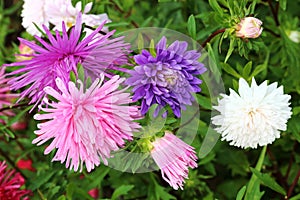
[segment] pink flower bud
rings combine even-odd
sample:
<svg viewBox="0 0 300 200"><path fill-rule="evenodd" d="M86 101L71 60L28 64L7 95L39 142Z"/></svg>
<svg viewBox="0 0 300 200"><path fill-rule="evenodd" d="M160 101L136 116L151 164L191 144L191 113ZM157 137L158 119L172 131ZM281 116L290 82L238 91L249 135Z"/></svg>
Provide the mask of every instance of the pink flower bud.
<svg viewBox="0 0 300 200"><path fill-rule="evenodd" d="M20 54L18 55L16 55L16 60L18 61L31 60L32 58L32 56L31 56L34 52L34 50L33 50L28 46L25 44L21 42L19 46L19 48Z"/></svg>
<svg viewBox="0 0 300 200"><path fill-rule="evenodd" d="M99 190L96 188L92 189L87 193L93 198L96 199L99 197Z"/></svg>
<svg viewBox="0 0 300 200"><path fill-rule="evenodd" d="M252 17L244 17L237 26L236 31L236 36L242 38L256 38L260 36L262 32L263 28L261 27L262 23L262 21L256 18Z"/></svg>
<svg viewBox="0 0 300 200"><path fill-rule="evenodd" d="M18 121L18 122L13 123L11 126L12 129L16 131L18 131L25 130L27 127L27 123L22 121Z"/></svg>

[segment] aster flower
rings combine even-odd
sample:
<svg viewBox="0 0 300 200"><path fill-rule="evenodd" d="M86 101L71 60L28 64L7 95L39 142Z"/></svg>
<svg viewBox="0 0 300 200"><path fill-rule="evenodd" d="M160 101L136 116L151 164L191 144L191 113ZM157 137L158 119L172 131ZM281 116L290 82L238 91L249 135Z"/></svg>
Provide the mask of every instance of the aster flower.
<svg viewBox="0 0 300 200"><path fill-rule="evenodd" d="M183 190L183 184L188 177L188 168L197 168L197 157L193 147L187 144L178 138L170 132L166 131L164 137L158 139L151 144L155 147L151 150L151 155L155 162L161 170L162 175L163 179L169 183L171 187L178 191L179 186Z"/></svg>
<svg viewBox="0 0 300 200"><path fill-rule="evenodd" d="M8 83L9 79L5 77L5 67L1 67L0 70L0 109L6 106L10 106L11 104L11 100L17 97L18 95L19 94L14 94L10 93L11 88L10 87ZM7 111L0 112L0 116L11 116L14 114L10 111L6 110ZM3 119L0 119L0 123L4 123Z"/></svg>
<svg viewBox="0 0 300 200"><path fill-rule="evenodd" d="M82 17L80 13L77 18L75 27L72 28L69 35L67 34L65 23L62 23L62 36L57 30L55 36L52 35L48 28L44 26L49 42L37 36L35 37L42 46L40 46L34 43L21 38L19 38L20 41L29 47L35 52L31 60L27 60L10 64L6 66L25 66L8 74L14 76L10 81L11 86L14 91L24 87L27 87L21 94L20 100L26 96L27 96L31 99L30 103L39 103L46 93L42 90L47 86L50 86L56 88L55 80L58 76L66 85L68 83L70 71L77 73L77 64L85 62L83 66L87 75L91 76L95 79L108 68L116 64L115 60L123 59L127 50L129 49L129 44L123 42L122 37L111 39L107 39L113 35L114 31L109 32L105 36L97 34L103 27L104 23L97 28L94 32L81 41L80 40L82 25ZM15 76L15 75L22 74L19 76Z"/></svg>
<svg viewBox="0 0 300 200"><path fill-rule="evenodd" d="M101 82L97 78L92 85L84 92L83 84L79 81L80 87L78 90L73 82L69 82L67 88L61 78L56 79L57 86L62 95L53 88L49 86L44 89L46 93L57 99L59 102L49 102L45 100L48 106L40 109L46 112L45 114L37 114L33 117L37 120L49 120L37 125L40 130L34 131L38 136L32 143L40 145L53 138L51 144L46 148L44 153L48 155L54 148L58 148L52 161L57 161L66 162L66 167L77 171L80 165L80 172L84 162L88 171L90 171L100 164L100 156L105 165L108 165L107 158L110 158L110 152L117 150L125 144L124 140L132 140L132 133L138 129L139 125L132 121L139 117L139 112L137 106L131 106L125 105L132 102L130 94L124 92L126 88L121 90L117 90L119 86L125 79L115 75L114 77L102 85L103 79L103 75Z"/></svg>
<svg viewBox="0 0 300 200"><path fill-rule="evenodd" d="M217 126L216 131L222 135L222 140L230 141L230 145L232 145L243 148L251 147L252 148L257 148L257 145L262 146L272 143L275 139L280 137L280 131L285 131L287 127L286 123L291 116L291 109L289 106L290 95L283 94L283 86L278 87L276 82L268 86L266 81L258 86L253 77L251 86L250 87L244 79L239 79L239 94L230 89L230 95L222 94L222 99L218 101L218 106L213 107L220 112L220 114L212 118L212 123Z"/></svg>
<svg viewBox="0 0 300 200"><path fill-rule="evenodd" d="M180 117L182 108L186 105L191 105L194 100L193 93L200 92L199 84L203 82L195 76L203 73L207 70L202 63L197 61L201 54L194 50L187 51L187 42L176 41L166 48L166 39L164 36L156 46L156 56L151 55L148 51L143 50L141 54L134 56L134 59L138 66L135 67L134 70L130 71L131 77L127 79L126 83L129 85L134 87L133 90L134 93L133 100L142 100L141 111L144 115L153 104L158 104L156 114L164 106L169 105L177 117Z"/></svg>
<svg viewBox="0 0 300 200"><path fill-rule="evenodd" d="M260 36L262 32L263 28L261 27L262 23L262 21L256 18L252 17L244 17L237 26L236 32L236 36L238 37L245 38L256 38Z"/></svg>
<svg viewBox="0 0 300 200"><path fill-rule="evenodd" d="M61 26L61 22L63 21L67 24L67 29L74 25L75 25L76 19L76 18L81 11L82 7L82 2L80 1L76 3L75 8L72 4L72 0L52 0L50 1L46 1L45 4L45 12L48 18L50 23L54 25L56 30L62 31ZM92 14L88 14L90 11L92 7L93 3L91 2L87 4L86 4L82 11L83 15L82 16L82 23L84 23L87 25L92 27L97 26L105 22L110 22L106 13L101 14L97 15ZM105 27L103 27L102 31L106 32L109 30ZM89 33L91 32L93 31L89 31Z"/></svg>
<svg viewBox="0 0 300 200"><path fill-rule="evenodd" d="M30 191L29 190L21 189L20 188L24 185L25 181L23 177L19 173L15 173L15 170L8 170L5 161L1 162L0 163L0 199L10 199L12 200L29 199L27 198L30 193Z"/></svg>
<svg viewBox="0 0 300 200"><path fill-rule="evenodd" d="M24 0L23 8L21 13L22 19L22 25L26 30L26 31L32 35L36 35L41 36L41 34L34 24L35 24L39 27L43 27L41 26L44 25L47 27L49 27L49 22L44 9L46 0Z"/></svg>

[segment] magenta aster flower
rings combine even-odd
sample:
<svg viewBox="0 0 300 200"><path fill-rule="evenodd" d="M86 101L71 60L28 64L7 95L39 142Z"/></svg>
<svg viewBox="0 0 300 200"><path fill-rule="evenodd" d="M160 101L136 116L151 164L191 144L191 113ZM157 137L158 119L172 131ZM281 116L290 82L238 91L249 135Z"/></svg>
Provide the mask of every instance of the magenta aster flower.
<svg viewBox="0 0 300 200"><path fill-rule="evenodd" d="M201 54L194 50L187 51L188 42L182 42L176 41L166 48L166 39L164 36L156 46L156 56L151 55L148 51L143 50L141 54L134 56L134 60L138 65L131 72L130 70L131 77L127 79L126 83L129 85L134 87L133 90L134 93L133 100L142 100L141 109L141 113L144 115L153 104L158 104L156 114L164 106L169 105L177 117L180 117L181 113L181 108L185 109L184 105L191 105L194 98L191 93L200 92L199 84L203 82L195 76L203 73L207 70L202 63L197 61Z"/></svg>
<svg viewBox="0 0 300 200"><path fill-rule="evenodd" d="M123 42L122 37L111 39L108 38L113 35L114 31L112 31L104 35L98 33L103 27L105 22L100 25L95 31L83 39L81 41L82 35L82 17L81 12L77 17L75 26L71 28L69 35L64 21L62 24L62 36L57 30L54 36L45 25L43 27L48 38L45 40L40 37L36 36L35 37L42 46L40 46L34 43L21 38L18 40L33 50L32 59L13 63L6 66L25 66L8 74L10 75L21 75L13 78L10 82L14 91L28 86L21 94L20 100L26 96L27 96L31 99L30 103L39 103L45 95L44 89L47 85L56 89L55 79L59 78L67 85L69 78L70 71L77 73L77 64L85 62L83 66L87 74L92 76L93 80L106 69L113 66L118 60L118 64L123 64L126 51L129 49L129 45Z"/></svg>
<svg viewBox="0 0 300 200"><path fill-rule="evenodd" d="M197 157L193 147L188 145L174 135L170 132L166 131L165 136L153 142L152 144L154 147L151 152L152 157L158 166L161 170L162 175L163 179L169 183L171 187L173 187L176 191L179 187L183 190L183 184L188 177L188 167L195 168L197 167L197 162L196 164Z"/></svg>
<svg viewBox="0 0 300 200"><path fill-rule="evenodd" d="M66 162L66 167L77 171L80 165L80 172L84 162L88 171L90 171L100 164L100 156L106 166L107 164L107 158L110 158L110 152L117 150L125 144L124 140L132 140L132 133L138 129L139 125L134 120L140 117L137 106L128 106L132 101L129 93L124 92L126 88L121 90L117 90L119 86L125 79L115 75L114 77L102 85L103 79L102 75L102 80L96 79L92 85L84 92L83 84L79 81L79 90L72 81L66 87L62 79L56 78L56 84L62 95L53 88L49 86L44 89L45 92L58 100L58 102L50 102L45 99L47 106L46 108L40 106L42 111L47 112L44 114L37 114L33 117L37 120L49 120L38 125L39 130L34 132L39 136L32 142L40 145L53 138L51 144L46 148L44 153L47 154L57 147L56 154L52 161L57 161Z"/></svg>
<svg viewBox="0 0 300 200"><path fill-rule="evenodd" d="M15 173L15 170L8 170L5 161L1 162L0 163L0 199L6 200L13 200L28 199L28 195L32 192L31 191L23 189L19 189L24 185L25 181L24 178L19 174L21 173Z"/></svg>

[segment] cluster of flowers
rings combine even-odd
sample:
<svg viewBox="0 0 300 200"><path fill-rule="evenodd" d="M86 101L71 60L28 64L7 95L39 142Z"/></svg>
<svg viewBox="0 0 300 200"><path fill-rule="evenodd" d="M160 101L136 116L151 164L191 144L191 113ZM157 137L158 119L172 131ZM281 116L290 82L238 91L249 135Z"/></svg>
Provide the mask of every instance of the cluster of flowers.
<svg viewBox="0 0 300 200"><path fill-rule="evenodd" d="M20 38L20 42L31 49L32 53L19 55L30 58L5 65L5 67L21 67L7 74L8 78L1 77L11 90L22 90L18 102L25 98L31 99L29 103L39 108L39 113L34 116L34 120L40 120L33 143L39 145L52 140L45 150L45 155L57 148L53 161L65 162L66 167L75 171L80 170L85 166L88 172L92 170L102 162L107 165L112 152L124 147L126 142L134 139L134 133L139 131L140 126L137 120L142 118L153 104L157 104L155 115L164 107L168 106L177 118L181 118L181 111L195 100L193 93L200 92L199 86L202 82L197 76L204 73L206 69L203 64L198 61L201 55L198 51L188 49L186 41L176 41L168 46L166 37L161 38L155 49L155 56L146 50L134 56L135 66L131 71L120 67L129 64L127 59L130 54L130 45L124 42L122 37L114 37L114 31L99 34L103 29L105 22L101 23L94 31L90 29L85 37L81 36L87 29L82 30L83 23L87 24L97 16L86 14L91 8L91 4L86 5L82 14L79 9L81 5L72 6L71 1L58 1L37 1L42 9L44 18L37 22L27 17L26 10L28 6L25 0L23 15L23 25L32 31L30 21L42 26L46 39L35 34L36 42L30 41ZM245 148L250 147L254 148L271 143L280 136L278 130L285 130L287 121L291 114L288 102L291 96L283 94L283 88L274 83L268 86L266 82L258 86L253 78L251 88L244 79L240 79L239 94L231 90L230 96L224 95L215 108L221 114L212 118L212 122L217 126L216 130L221 134L224 140L231 141L232 145ZM167 130L164 136L151 141L151 155L161 170L162 176L174 189L183 188L183 184L188 175L188 169L197 167L197 158L194 148L187 144ZM45 12L57 3L61 9L52 9L63 13L64 18L54 18L60 13ZM131 76L127 79L119 76L117 71L126 72ZM85 77L81 80L78 65L82 66ZM49 23L53 23L55 27L55 35L49 29ZM69 74L74 74L77 79L74 83ZM133 96L127 92L128 87L132 87ZM173 113L164 112L164 117ZM239 27L244 33L247 29ZM6 85L2 91L8 91ZM140 107L136 102L141 101ZM92 80L89 85L88 79ZM253 38L258 36L252 34Z"/></svg>

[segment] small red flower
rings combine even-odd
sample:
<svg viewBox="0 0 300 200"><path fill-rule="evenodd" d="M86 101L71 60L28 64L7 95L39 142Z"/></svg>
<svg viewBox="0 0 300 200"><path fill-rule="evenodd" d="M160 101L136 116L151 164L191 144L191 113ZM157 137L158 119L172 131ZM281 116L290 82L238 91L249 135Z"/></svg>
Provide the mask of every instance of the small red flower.
<svg viewBox="0 0 300 200"><path fill-rule="evenodd" d="M32 160L28 159L29 160L21 159L17 162L17 167L20 169L26 169L34 172L35 170L36 169L32 167Z"/></svg>

